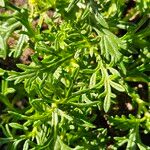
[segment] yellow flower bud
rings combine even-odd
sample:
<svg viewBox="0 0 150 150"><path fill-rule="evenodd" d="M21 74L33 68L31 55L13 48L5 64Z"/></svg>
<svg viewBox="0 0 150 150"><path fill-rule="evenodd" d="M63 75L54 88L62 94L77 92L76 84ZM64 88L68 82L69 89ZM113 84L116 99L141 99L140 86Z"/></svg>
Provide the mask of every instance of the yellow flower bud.
<svg viewBox="0 0 150 150"><path fill-rule="evenodd" d="M31 5L35 5L37 2L37 0L28 0L28 3Z"/></svg>

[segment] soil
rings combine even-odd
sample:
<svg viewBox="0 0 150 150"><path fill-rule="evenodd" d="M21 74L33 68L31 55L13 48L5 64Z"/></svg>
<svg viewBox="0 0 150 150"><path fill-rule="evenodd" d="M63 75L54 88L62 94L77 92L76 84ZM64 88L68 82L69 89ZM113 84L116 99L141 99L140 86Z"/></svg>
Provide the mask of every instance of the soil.
<svg viewBox="0 0 150 150"><path fill-rule="evenodd" d="M10 0L11 3L16 5L17 6L22 6L27 3L27 0Z"/></svg>

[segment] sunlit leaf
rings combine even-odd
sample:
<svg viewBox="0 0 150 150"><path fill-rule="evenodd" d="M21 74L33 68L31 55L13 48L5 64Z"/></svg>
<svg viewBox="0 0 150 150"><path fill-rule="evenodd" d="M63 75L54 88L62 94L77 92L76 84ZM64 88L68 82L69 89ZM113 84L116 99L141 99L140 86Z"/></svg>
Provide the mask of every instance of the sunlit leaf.
<svg viewBox="0 0 150 150"><path fill-rule="evenodd" d="M104 101L104 105L103 105L105 113L106 111L107 113L110 108L111 102L111 98L109 94L108 93L105 97Z"/></svg>
<svg viewBox="0 0 150 150"><path fill-rule="evenodd" d="M90 79L89 88L93 88L91 87L95 86L96 82L96 73L97 72L93 73Z"/></svg>
<svg viewBox="0 0 150 150"><path fill-rule="evenodd" d="M121 85L112 81L110 81L110 85L117 90L121 92L125 91L124 87Z"/></svg>

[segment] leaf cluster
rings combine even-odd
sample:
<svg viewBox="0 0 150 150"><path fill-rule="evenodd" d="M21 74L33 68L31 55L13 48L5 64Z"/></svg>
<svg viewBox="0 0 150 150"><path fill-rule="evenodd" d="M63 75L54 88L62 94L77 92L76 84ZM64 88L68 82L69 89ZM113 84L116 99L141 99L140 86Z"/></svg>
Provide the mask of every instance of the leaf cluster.
<svg viewBox="0 0 150 150"><path fill-rule="evenodd" d="M123 148L128 150L135 149L145 150L150 149L149 145L143 143L141 133L149 134L150 130L150 126L149 95L145 97L137 91L138 86L132 87L132 83L142 86L146 85L147 88L143 88L144 92L148 94L150 77L148 76L150 65L149 39L150 35L149 28L150 24L149 19L149 0L140 0L133 2L135 6L125 12L130 3L122 0L113 1L85 0L43 0L29 0L27 4L19 7L6 0L1 0L0 5L6 11L0 14L0 57L3 63L9 58L19 61L15 68L11 70L3 67L0 70L1 82L0 103L4 108L1 113L1 122L0 129L2 134L0 138L0 147L6 149L13 149L34 150L38 149L55 150L104 150L110 148L114 149ZM126 105L129 98L133 113L129 110L125 115L119 105L120 104ZM29 56L29 63L20 61L28 49L33 52ZM13 38L13 44L8 43ZM119 137L118 132L124 135ZM110 134L112 129L115 134ZM123 102L124 96L127 99ZM123 98L118 96L123 94ZM25 99L25 104L22 103ZM136 16L133 14L137 12ZM140 16L137 20L138 15Z"/></svg>

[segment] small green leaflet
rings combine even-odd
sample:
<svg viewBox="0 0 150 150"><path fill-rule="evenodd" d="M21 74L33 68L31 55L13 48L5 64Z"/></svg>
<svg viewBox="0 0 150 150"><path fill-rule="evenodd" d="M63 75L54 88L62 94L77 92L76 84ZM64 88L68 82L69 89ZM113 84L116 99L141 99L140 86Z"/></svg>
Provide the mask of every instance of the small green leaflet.
<svg viewBox="0 0 150 150"><path fill-rule="evenodd" d="M81 0L72 0L72 1L67 8L66 11L69 12L73 9L71 8L75 8L73 7Z"/></svg>
<svg viewBox="0 0 150 150"><path fill-rule="evenodd" d="M6 58L7 52L7 47L6 42L2 36L0 34L0 57L4 59Z"/></svg>
<svg viewBox="0 0 150 150"><path fill-rule="evenodd" d="M121 92L124 92L126 90L122 87L124 86L121 86L121 85L110 80L110 85L115 89Z"/></svg>
<svg viewBox="0 0 150 150"><path fill-rule="evenodd" d="M110 94L107 94L105 97L103 107L104 107L104 111L107 112L108 112L108 111L110 107L111 102L111 98Z"/></svg>
<svg viewBox="0 0 150 150"><path fill-rule="evenodd" d="M5 7L5 1L4 0L0 0L0 7Z"/></svg>
<svg viewBox="0 0 150 150"><path fill-rule="evenodd" d="M17 123L9 123L9 127L10 126L13 128L23 130L28 130L28 128L24 126Z"/></svg>
<svg viewBox="0 0 150 150"><path fill-rule="evenodd" d="M96 72L94 72L91 77L90 79L89 88L93 88L95 86L96 82Z"/></svg>
<svg viewBox="0 0 150 150"><path fill-rule="evenodd" d="M108 24L105 20L100 13L96 13L95 16L96 21L101 25L106 28L109 28Z"/></svg>

